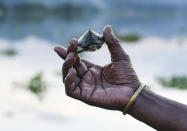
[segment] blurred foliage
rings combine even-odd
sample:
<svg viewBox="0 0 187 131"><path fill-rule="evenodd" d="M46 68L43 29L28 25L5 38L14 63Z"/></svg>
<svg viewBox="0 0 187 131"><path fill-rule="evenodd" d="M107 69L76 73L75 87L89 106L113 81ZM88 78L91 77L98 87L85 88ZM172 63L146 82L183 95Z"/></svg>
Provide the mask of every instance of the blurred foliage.
<svg viewBox="0 0 187 131"><path fill-rule="evenodd" d="M136 42L140 40L141 38L139 35L135 34L130 34L124 35L117 33L116 32L116 37L120 39L122 41L131 43L129 42Z"/></svg>
<svg viewBox="0 0 187 131"><path fill-rule="evenodd" d="M12 9L15 15L14 16L14 17L25 20L40 20L44 18L46 14L47 8L46 10L45 6L39 3L22 3L15 5Z"/></svg>
<svg viewBox="0 0 187 131"><path fill-rule="evenodd" d="M32 93L37 95L37 96L41 98L43 95L45 91L46 93L46 89L47 87L45 81L43 79L42 73L41 72L39 73L35 76L32 78L31 79L29 82L28 86L27 87L28 90L32 92Z"/></svg>
<svg viewBox="0 0 187 131"><path fill-rule="evenodd" d="M18 53L18 51L12 48L8 48L2 51L0 51L0 54L2 54L6 56L12 57L17 55Z"/></svg>
<svg viewBox="0 0 187 131"><path fill-rule="evenodd" d="M37 12L42 11L46 9L45 6L39 3L20 3L16 5L12 8L16 10L15 11L22 13L33 13L30 11L34 11Z"/></svg>
<svg viewBox="0 0 187 131"><path fill-rule="evenodd" d="M76 6L70 3L66 3L58 5L54 8L53 7L50 13L60 18L62 18L68 20L73 18L76 19L76 18L81 16L83 11L82 7L77 5Z"/></svg>
<svg viewBox="0 0 187 131"><path fill-rule="evenodd" d="M4 18L6 13L6 9L4 4L1 2L0 3L0 20L1 22Z"/></svg>
<svg viewBox="0 0 187 131"><path fill-rule="evenodd" d="M117 30L113 28L113 31L116 37L120 40L124 42L130 43L134 43L139 41L141 38L141 36L136 33L132 33L124 34L121 33Z"/></svg>
<svg viewBox="0 0 187 131"><path fill-rule="evenodd" d="M168 79L162 78L158 78L158 82L161 84L166 87L172 88L187 89L187 77L185 76L174 76Z"/></svg>
<svg viewBox="0 0 187 131"><path fill-rule="evenodd" d="M50 7L49 7L42 3L38 2L39 3L33 2L19 2L19 3L14 5L11 7L4 7L7 8L9 13L16 19L32 21L39 21L44 19L47 17L53 17L63 19L69 21L73 19L78 19L82 16L83 12L86 13L84 12L94 11L95 14L97 11L97 9L93 7L85 6L68 2L62 4L58 4L54 6Z"/></svg>
<svg viewBox="0 0 187 131"><path fill-rule="evenodd" d="M44 79L43 80L43 76L42 72L41 72L37 74L30 79L27 83L27 84L14 83L15 86L21 87L29 91L33 94L37 96L40 100L42 100L47 90L47 85Z"/></svg>

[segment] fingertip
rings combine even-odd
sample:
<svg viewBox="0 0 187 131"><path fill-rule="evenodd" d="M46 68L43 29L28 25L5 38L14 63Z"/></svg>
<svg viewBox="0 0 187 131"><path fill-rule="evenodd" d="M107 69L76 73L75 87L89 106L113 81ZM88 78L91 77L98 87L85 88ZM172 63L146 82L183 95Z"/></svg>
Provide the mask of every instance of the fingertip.
<svg viewBox="0 0 187 131"><path fill-rule="evenodd" d="M127 55L123 49L120 45L119 41L115 35L114 34L112 30L112 27L110 25L106 25L104 29L103 35L106 41L106 43L110 52L112 59L113 62L118 61L124 59L122 60L126 59Z"/></svg>
<svg viewBox="0 0 187 131"><path fill-rule="evenodd" d="M112 32L112 28L111 25L106 25L104 28L104 32Z"/></svg>
<svg viewBox="0 0 187 131"><path fill-rule="evenodd" d="M57 52L59 47L59 45L58 45L53 48L55 52Z"/></svg>
<svg viewBox="0 0 187 131"><path fill-rule="evenodd" d="M78 41L76 38L72 38L71 42L74 43L76 43L77 45Z"/></svg>
<svg viewBox="0 0 187 131"><path fill-rule="evenodd" d="M78 40L76 38L72 38L71 42L70 40L70 45L75 46L79 45L78 44Z"/></svg>
<svg viewBox="0 0 187 131"><path fill-rule="evenodd" d="M62 58L65 59L65 58L67 54L67 52L65 48L59 45L58 45L54 47L54 51Z"/></svg>
<svg viewBox="0 0 187 131"><path fill-rule="evenodd" d="M113 38L114 36L111 25L106 25L104 28L103 34L107 42L107 40Z"/></svg>
<svg viewBox="0 0 187 131"><path fill-rule="evenodd" d="M68 53L71 52L76 52L78 48L78 40L75 38L74 38L70 41L70 45L68 49Z"/></svg>
<svg viewBox="0 0 187 131"><path fill-rule="evenodd" d="M114 34L112 30L112 27L110 25L106 25L104 29L103 35L106 41L106 44L109 46L119 44L118 41L118 40Z"/></svg>

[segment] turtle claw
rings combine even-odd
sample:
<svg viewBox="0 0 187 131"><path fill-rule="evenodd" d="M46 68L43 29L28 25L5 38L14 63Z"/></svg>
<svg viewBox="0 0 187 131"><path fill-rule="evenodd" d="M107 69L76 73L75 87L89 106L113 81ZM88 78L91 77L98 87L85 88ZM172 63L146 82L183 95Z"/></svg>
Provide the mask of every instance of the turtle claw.
<svg viewBox="0 0 187 131"><path fill-rule="evenodd" d="M85 51L84 49L82 49L78 50L75 54L76 55L81 53Z"/></svg>

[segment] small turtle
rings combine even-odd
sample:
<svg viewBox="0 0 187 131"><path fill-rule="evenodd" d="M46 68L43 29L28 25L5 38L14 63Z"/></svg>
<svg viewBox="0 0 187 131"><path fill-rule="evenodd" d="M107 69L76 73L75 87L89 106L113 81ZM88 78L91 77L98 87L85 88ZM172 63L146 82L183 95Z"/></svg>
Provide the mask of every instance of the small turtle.
<svg viewBox="0 0 187 131"><path fill-rule="evenodd" d="M100 34L95 32L96 31L94 31L90 29L82 35L78 40L78 47L82 48L76 52L79 53L80 53L84 51L94 51L101 48L105 41L104 37Z"/></svg>

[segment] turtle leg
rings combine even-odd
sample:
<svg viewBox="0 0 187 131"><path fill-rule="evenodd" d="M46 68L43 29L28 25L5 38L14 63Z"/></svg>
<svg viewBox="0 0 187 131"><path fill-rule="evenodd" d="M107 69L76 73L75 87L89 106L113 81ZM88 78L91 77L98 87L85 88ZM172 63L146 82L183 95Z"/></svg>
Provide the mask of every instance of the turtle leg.
<svg viewBox="0 0 187 131"><path fill-rule="evenodd" d="M84 49L81 49L79 50L74 54L76 55L85 51Z"/></svg>

